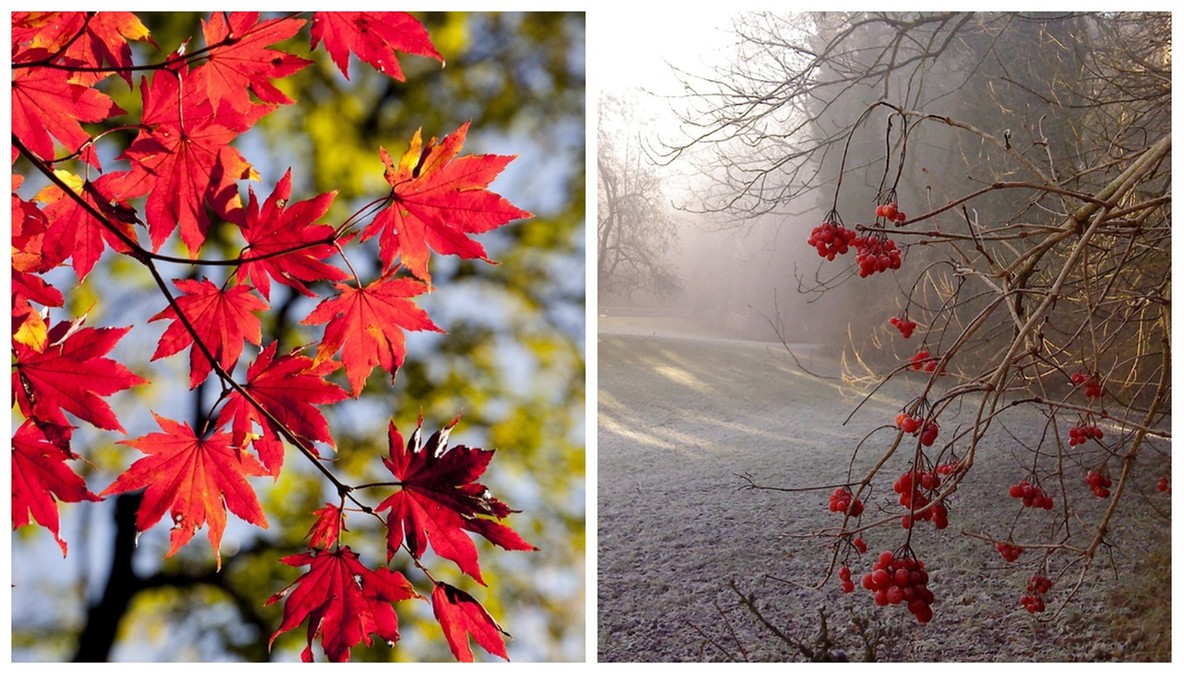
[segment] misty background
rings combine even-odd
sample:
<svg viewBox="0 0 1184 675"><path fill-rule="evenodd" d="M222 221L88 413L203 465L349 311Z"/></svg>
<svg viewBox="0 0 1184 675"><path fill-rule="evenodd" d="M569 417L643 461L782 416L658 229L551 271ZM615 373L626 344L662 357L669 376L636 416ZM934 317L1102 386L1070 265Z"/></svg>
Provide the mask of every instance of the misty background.
<svg viewBox="0 0 1184 675"><path fill-rule="evenodd" d="M598 117L598 658L602 661L1033 661L1170 660L1170 599L1144 582L1170 569L1170 477L1171 16L1163 13L998 13L922 12L649 14L612 27L622 55L600 95ZM922 626L890 607L874 607L864 592L841 593L835 574L841 564L858 575L868 567L848 539L858 532L871 551L912 551L928 565L938 599L933 623ZM946 460L964 468L941 484L951 529L896 527L891 479ZM827 262L806 240L825 220L901 247L901 268L862 279L850 253ZM1021 511L1006 495L1024 476L1056 488L1058 511L1043 518ZM1059 577L1055 612L1034 616L1019 606L1019 594L1036 571ZM836 521L825 496L843 485L866 492L872 521ZM932 447L908 437L898 419L907 413L941 420L941 436ZM1066 448L1063 426L1106 425L1105 442ZM1108 500L1086 490L1087 471L1120 474L1125 486ZM1106 398L1082 400L1071 384L1087 372L1106 379ZM993 542L1023 542L1031 551L1019 565L1002 560ZM902 225L877 218L876 207L892 202L908 215ZM911 339L888 322L906 317L920 326ZM932 352L933 370L914 373Z"/></svg>

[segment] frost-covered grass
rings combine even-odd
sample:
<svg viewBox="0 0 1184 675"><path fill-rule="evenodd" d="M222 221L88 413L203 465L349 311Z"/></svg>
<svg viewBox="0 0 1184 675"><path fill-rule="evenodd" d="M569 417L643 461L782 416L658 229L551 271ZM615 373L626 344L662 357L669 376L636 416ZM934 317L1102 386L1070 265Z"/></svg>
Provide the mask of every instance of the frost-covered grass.
<svg viewBox="0 0 1184 675"><path fill-rule="evenodd" d="M832 555L826 541L804 536L839 522L826 508L829 490L793 492L743 490L745 473L758 484L791 488L845 483L854 447L875 427L890 423L917 384L904 378L881 389L846 426L842 424L860 398L837 380L823 380L801 373L780 344L726 340L726 330L687 338L687 323L601 318L598 363L599 660L610 661L802 660L802 652L785 644L740 604L731 584L751 595L768 621L794 639L811 644L819 630L819 608L825 607L835 650L862 659L862 643L849 632L851 616L862 616L897 639L877 651L877 658L914 661L955 660L1054 661L1164 658L1160 636L1170 629L1167 621L1139 622L1157 596L1130 593L1142 583L1160 587L1158 616L1170 616L1170 587L1148 576L1148 565L1170 564L1170 501L1153 489L1162 466L1151 459L1137 471L1138 494L1128 495L1107 539L1115 546L1095 562L1075 598L1056 615L1070 584L1068 578L1051 591L1046 621L1034 621L1017 602L1040 557L1030 553L1008 566L989 543L959 534L961 530L1004 535L1016 514L1015 502L1006 496L1008 486L1023 477L1021 442L1039 432L1039 420L1018 411L993 427L976 465L950 505L950 528L938 533L926 522L915 531L911 545L931 571L935 619L922 627L901 607L875 608L866 590L844 596L834 576L818 588ZM887 527L866 533L870 554L851 564L857 580L869 567L875 554L903 543L903 529ZM860 476L882 450L888 431L872 435L855 461L853 476ZM1027 512L1015 531L1037 541L1053 521ZM868 507L872 516L894 503L889 480L877 482ZM1081 497L1083 525L1097 518L1105 502ZM838 375L838 365L814 355L811 370L820 375ZM895 474L907 468L907 459L893 457ZM1075 476L1070 489L1089 493Z"/></svg>

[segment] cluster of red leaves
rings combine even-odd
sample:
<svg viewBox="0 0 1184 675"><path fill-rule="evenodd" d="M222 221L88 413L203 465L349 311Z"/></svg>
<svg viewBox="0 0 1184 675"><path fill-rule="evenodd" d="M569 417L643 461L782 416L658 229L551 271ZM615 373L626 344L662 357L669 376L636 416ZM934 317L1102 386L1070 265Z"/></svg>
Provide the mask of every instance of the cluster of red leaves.
<svg viewBox="0 0 1184 675"><path fill-rule="evenodd" d="M506 550L536 550L511 529L497 522L514 512L475 480L484 473L494 451L447 444L450 432L459 420L459 415L448 426L434 433L421 444L421 421L406 444L392 421L388 429L389 457L383 461L395 479L395 489L375 510L388 511L388 561L403 547L418 561L430 543L435 553L456 563L462 571L482 583L475 544L464 532L476 532ZM350 647L374 633L392 643L398 639L398 625L390 603L419 596L403 576L383 567L372 573L359 563L357 554L338 543L348 511L334 504L325 504L308 535L313 551L283 558L284 563L295 566L310 565L309 572L270 599L269 604L285 599L284 620L271 639L309 619L309 644L301 656L310 661L312 640L320 633L326 655L332 660L348 660ZM461 660L473 660L467 637L468 633L490 653L506 658L503 635L508 635L471 595L437 580L430 600L454 655Z"/></svg>
<svg viewBox="0 0 1184 675"><path fill-rule="evenodd" d="M25 419L13 436L13 528L36 522L51 531L66 554L66 543L59 537L58 505L143 489L136 529L148 530L168 513L172 523L169 557L205 527L217 560L228 512L264 529L268 523L248 477L280 475L286 442L317 462L316 444L335 445L321 407L360 395L375 366L394 377L406 354L404 331L440 331L413 298L431 290L429 252L485 260L485 249L470 237L531 215L486 188L514 157L460 155L469 127L424 143L418 130L397 162L377 148L391 192L360 238L376 237L383 270L367 283L333 261L354 234L319 222L335 200L333 191L293 203L291 169L261 203L249 184L244 206L239 185L259 175L231 143L277 107L294 102L274 84L314 62L274 47L299 33L307 21L293 16L263 20L256 12L214 13L201 23L202 45L160 54L154 63L134 64L130 41L157 47L137 16L123 12L14 12L12 18L12 163L22 156L51 184L29 201L17 194L24 178L14 171L12 194L13 388L15 402ZM151 358L164 359L189 348L189 388L216 377L224 392L211 425L201 430L153 413L161 431L120 442L145 454L96 496L71 466L74 422L126 433L105 398L147 381L107 356L130 328L85 328L82 320L50 319L50 308L64 307L64 295L42 276L68 262L81 281L108 251L129 256L152 272L165 303L149 321L169 320ZM511 551L534 548L500 521L513 512L474 480L485 471L493 451L445 444L455 421L419 446L419 428L406 446L391 423L392 492L374 511L388 511L388 560L404 548L418 565L428 546L483 585L471 532ZM311 569L271 602L286 598L283 622L271 639L307 620L310 644L320 634L326 656L338 661L373 633L391 642L399 638L393 603L421 596L403 576L383 566L371 571L342 540L346 497L317 512L308 552L283 558L284 563ZM309 30L309 48L323 47L348 79L350 54L401 81L398 51L442 60L421 23L406 13L314 13ZM505 658L504 632L472 596L429 575L434 612L457 659L472 660L468 634L489 652ZM301 323L325 326L321 341L278 355L275 341L264 347L260 314L269 310L273 280L315 299L317 283L333 289ZM236 260L217 261L222 279L192 278L165 283L155 267L164 244L179 237L195 269L212 225L233 225L244 243ZM86 123L120 124L138 131L113 167L104 167ZM144 112L133 120L94 85L113 75L139 89ZM87 170L83 177L64 168L77 158ZM243 363L247 341L260 350ZM342 370L349 391L331 381Z"/></svg>

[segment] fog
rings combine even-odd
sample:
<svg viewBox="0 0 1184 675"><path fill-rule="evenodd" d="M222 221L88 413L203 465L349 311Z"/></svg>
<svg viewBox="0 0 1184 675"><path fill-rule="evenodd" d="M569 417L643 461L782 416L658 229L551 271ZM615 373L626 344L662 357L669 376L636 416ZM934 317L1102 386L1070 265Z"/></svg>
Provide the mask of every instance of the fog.
<svg viewBox="0 0 1184 675"><path fill-rule="evenodd" d="M647 227L664 220L672 236L643 253L647 260L673 275L677 289L656 291L643 278L621 286L600 279L598 310L602 315L642 315L675 317L686 331L756 340L836 345L846 337L851 292L842 286L819 293L820 286L836 274L837 268L827 269L806 240L828 210L830 196L814 193L792 201L792 211L739 216L705 204L705 194L719 195L727 176L722 169L716 176L704 167L712 162L693 146L671 158L667 145L695 133L679 118L695 105L686 99L684 79L706 76L737 58L737 37L731 25L740 15L689 13L676 21L636 22L645 25L644 35L622 62L604 61L606 79L600 106L600 155L614 155L624 172L652 173L660 187L661 212L646 215ZM606 218L602 192L600 220Z"/></svg>
<svg viewBox="0 0 1184 675"><path fill-rule="evenodd" d="M1170 16L1165 14L870 13L806 14L743 15L734 35L688 54L695 37L647 23L646 48L682 42L684 51L641 50L629 57L666 59L666 69L637 66L627 84L602 96L598 132L598 596L600 660L847 660L818 615L831 610L833 636L864 619L893 638L864 652L866 660L1162 660L1170 656L1169 605L1157 594L1137 601L1132 588L1170 557L1170 208ZM940 599L934 624L916 625L856 589L839 588L834 573L870 573L876 550L927 563ZM949 522L927 529L903 479L943 468L948 478L931 478L926 505ZM806 240L825 221L859 244L828 262ZM823 504L842 488L867 498L867 510L836 520ZM1056 510L1038 514L1012 500L1037 484L1056 494ZM1058 580L1046 614L1022 594L1044 575ZM1072 431L1097 425L1096 443L1075 444ZM1124 483L1112 493L1085 489L1109 476ZM1030 550L1024 560L1000 556L1004 542ZM1102 544L1122 553L1100 565ZM782 645L768 630L789 632Z"/></svg>

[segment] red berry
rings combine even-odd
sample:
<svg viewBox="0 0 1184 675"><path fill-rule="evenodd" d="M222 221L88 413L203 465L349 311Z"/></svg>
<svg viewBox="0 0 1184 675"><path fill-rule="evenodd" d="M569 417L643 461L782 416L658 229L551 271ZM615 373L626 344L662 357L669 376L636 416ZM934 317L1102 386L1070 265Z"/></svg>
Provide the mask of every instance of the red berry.
<svg viewBox="0 0 1184 675"><path fill-rule="evenodd" d="M850 245L855 237L855 232L844 227L834 222L826 221L813 229L807 243L815 248L819 256L832 260L835 256L847 253Z"/></svg>
<svg viewBox="0 0 1184 675"><path fill-rule="evenodd" d="M936 439L939 431L938 425L934 423L925 424L925 427L921 434L920 439L923 446L931 446Z"/></svg>
<svg viewBox="0 0 1184 675"><path fill-rule="evenodd" d="M947 528L949 523L948 516L944 510L939 512L935 512L933 516L933 521L935 529L942 530Z"/></svg>

